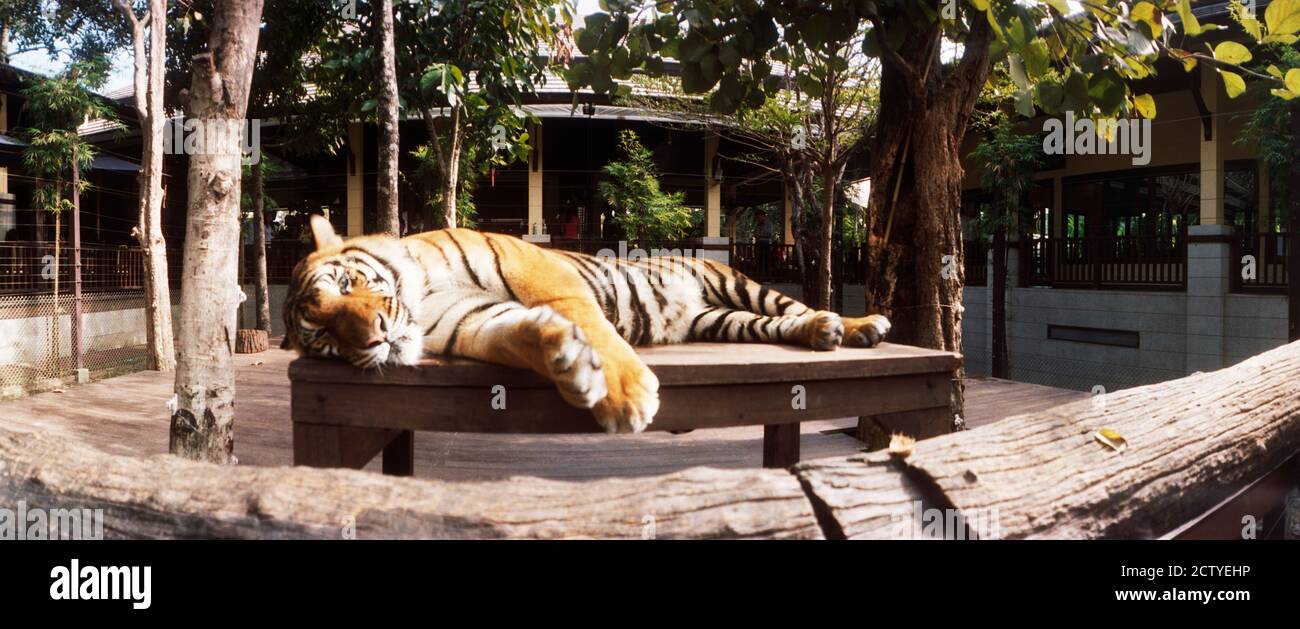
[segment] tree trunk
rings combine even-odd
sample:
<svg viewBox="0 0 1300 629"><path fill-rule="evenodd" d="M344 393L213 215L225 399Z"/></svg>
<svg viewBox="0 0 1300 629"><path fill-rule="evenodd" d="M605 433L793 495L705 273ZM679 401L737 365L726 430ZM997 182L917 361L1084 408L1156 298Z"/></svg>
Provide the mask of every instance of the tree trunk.
<svg viewBox="0 0 1300 629"><path fill-rule="evenodd" d="M265 234L265 218L264 172L262 159L258 159L256 163L252 164L250 180L253 218L252 236L254 275L253 280L256 315L255 328L264 331L269 335L272 331L267 270L267 254Z"/></svg>
<svg viewBox="0 0 1300 629"><path fill-rule="evenodd" d="M377 96L378 103L379 151L377 193L378 222L377 232L401 237L400 226L398 188L399 158L399 108L395 58L394 23L392 1L375 2L378 13L375 17L376 39L380 75Z"/></svg>
<svg viewBox="0 0 1300 629"><path fill-rule="evenodd" d="M203 128L204 150L191 156L188 177L188 216L184 258L184 278L180 315L185 324L180 328L175 408L171 421L170 452L187 458L219 463L235 463L233 452L233 410L235 387L232 358L236 333L235 315L239 302L235 244L239 239L241 141L263 4L262 0L230 0L216 4L207 52L194 55L191 86L183 107Z"/></svg>
<svg viewBox="0 0 1300 629"><path fill-rule="evenodd" d="M866 309L891 316L891 341L950 351L961 352L963 257L960 218L960 190L963 177L960 148L974 104L991 68L987 47L991 29L985 20L974 21L959 63L945 66L938 62L937 50L941 33L937 24L928 33L911 37L882 64L881 104L874 157L871 221L873 234L879 237L879 245L872 248ZM960 379L954 379L952 411L959 415L964 403L964 390Z"/></svg>
<svg viewBox="0 0 1300 629"><path fill-rule="evenodd" d="M835 260L834 234L835 190L838 182L834 175L834 166L825 166L822 172L822 191L820 209L820 221L818 237L821 263L818 276L818 293L815 307L821 310L831 310L834 292L833 275Z"/></svg>
<svg viewBox="0 0 1300 629"><path fill-rule="evenodd" d="M451 122L449 128L449 148L444 169L443 188L443 203L444 225L449 228L458 226L457 206L459 187L459 172L462 136L460 126L461 108L457 106L452 108Z"/></svg>
<svg viewBox="0 0 1300 629"><path fill-rule="evenodd" d="M141 127L148 130L147 141L143 142L139 191L138 224L133 231L144 252L147 348L147 368L167 372L175 369L175 346L173 338L172 311L166 244L162 231L164 126L167 122L163 106L164 76L166 60L166 0L150 0L147 21L141 21L127 0L114 0L114 5L124 15L131 29L134 58L134 81L135 103Z"/></svg>

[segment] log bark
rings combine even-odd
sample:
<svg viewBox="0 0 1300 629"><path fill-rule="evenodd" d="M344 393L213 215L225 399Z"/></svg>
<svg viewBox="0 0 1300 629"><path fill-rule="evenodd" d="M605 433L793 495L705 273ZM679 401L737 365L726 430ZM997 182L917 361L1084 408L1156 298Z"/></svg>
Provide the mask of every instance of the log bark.
<svg viewBox="0 0 1300 629"><path fill-rule="evenodd" d="M453 483L389 477L363 472L298 468L224 467L167 456L141 458L117 456L46 433L18 433L0 426L0 503L23 501L36 508L104 508L108 537L345 537L354 529L357 537L553 538L576 537L898 538L929 535L924 517L934 510L963 516L963 535L1010 538L1125 538L1162 536L1209 511L1253 481L1273 472L1300 449L1300 341L1216 372L1128 390L1004 420L995 425L916 442L906 457L884 452L807 461L788 470L719 470L699 468L657 477L619 478L573 483L523 477L491 482ZM1127 448L1120 453L1092 438L1099 428L1110 428L1126 438Z"/></svg>
<svg viewBox="0 0 1300 629"><path fill-rule="evenodd" d="M878 537L892 522L882 520L882 510L909 520L899 505L918 497L924 508L960 510L969 522L994 523L992 534L1002 538L1146 538L1162 536L1214 507L1247 484L1272 471L1300 450L1300 343L1293 343L1219 371L1112 393L1041 412L1004 419L993 426L918 442L906 460L895 460L885 451L838 461L819 461L797 466L796 471L849 537ZM1095 432L1108 427L1126 438L1127 450L1118 453L1095 440ZM901 478L893 485L880 480L881 475Z"/></svg>
<svg viewBox="0 0 1300 629"><path fill-rule="evenodd" d="M698 468L660 477L612 479L581 483L526 479L473 483L436 483L354 471L301 468L222 467L165 456L138 458L107 455L88 446L41 434L21 434L0 428L0 495L8 505L23 499L30 507L104 509L106 538L348 538L354 531L356 538L688 538L819 538L821 534L810 505L795 478L782 470L730 471Z"/></svg>
<svg viewBox="0 0 1300 629"><path fill-rule="evenodd" d="M269 347L269 339L268 335L264 330L256 329L239 329L237 333L235 352L241 354L260 353L266 351Z"/></svg>
<svg viewBox="0 0 1300 629"><path fill-rule="evenodd" d="M234 373L232 360L240 295L237 270L239 231L241 158L241 132L244 126L263 0L233 0L216 5L207 52L194 55L192 79L185 105L186 113L201 123L203 148L191 156L188 175L188 215L184 259L184 281L180 311L179 357L175 385L176 405L171 417L170 452L187 458L220 463L233 463Z"/></svg>

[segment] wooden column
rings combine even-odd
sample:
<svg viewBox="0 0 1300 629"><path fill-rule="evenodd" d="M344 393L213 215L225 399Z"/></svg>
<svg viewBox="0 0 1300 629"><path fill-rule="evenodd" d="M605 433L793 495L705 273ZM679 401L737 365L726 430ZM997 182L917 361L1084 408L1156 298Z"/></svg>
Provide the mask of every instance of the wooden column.
<svg viewBox="0 0 1300 629"><path fill-rule="evenodd" d="M5 133L8 131L7 126L7 95L0 93L0 133ZM9 194L8 177L8 171L7 167L0 167L0 196Z"/></svg>
<svg viewBox="0 0 1300 629"><path fill-rule="evenodd" d="M348 124L347 137L347 170L346 174L347 192L346 206L347 218L347 236L352 237L362 235L364 230L364 126L359 121Z"/></svg>
<svg viewBox="0 0 1300 629"><path fill-rule="evenodd" d="M540 121L536 124L530 125L530 138L531 148L529 160L528 181L528 196L526 234L541 234L544 221L543 209L544 205L544 167L543 162L544 132L543 125Z"/></svg>
<svg viewBox="0 0 1300 629"><path fill-rule="evenodd" d="M1222 143L1221 122L1218 117L1211 116L1211 134L1208 140L1203 137L1200 143L1200 224L1205 225L1221 225L1225 223L1224 186L1224 161L1226 146ZM1201 90L1205 103L1211 112L1217 112L1220 108L1220 91L1218 74L1214 72L1201 72Z"/></svg>
<svg viewBox="0 0 1300 629"><path fill-rule="evenodd" d="M705 138L705 158L704 171L705 183L706 237L721 237L721 183L715 175L716 160L720 137L713 133L708 133Z"/></svg>

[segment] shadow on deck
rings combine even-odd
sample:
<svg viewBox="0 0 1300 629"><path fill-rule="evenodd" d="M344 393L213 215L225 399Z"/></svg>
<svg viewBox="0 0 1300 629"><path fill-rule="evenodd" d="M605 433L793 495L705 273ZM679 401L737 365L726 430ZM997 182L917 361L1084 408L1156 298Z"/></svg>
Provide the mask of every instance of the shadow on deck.
<svg viewBox="0 0 1300 629"><path fill-rule="evenodd" d="M585 435L536 436L528 435L417 433L415 437L415 476L456 481L501 479L519 475L565 480L656 475L698 466L729 468L761 467L763 427L750 426L699 431L678 435L658 432L627 436ZM0 420L9 428L47 433L87 443L113 455L146 456L167 453L169 417L166 405L172 394L172 376L150 372L143 372L0 404ZM274 349L262 354L235 356L237 387L235 452L242 464L281 467L292 463L292 427L290 422L287 365L295 357L293 353ZM967 425L982 431L1004 417L1040 410L1088 397L1086 393L987 378L967 379ZM802 425L802 456L806 459L846 455L861 451L862 444L842 430L856 425L856 419L809 422ZM378 458L365 469L379 472Z"/></svg>

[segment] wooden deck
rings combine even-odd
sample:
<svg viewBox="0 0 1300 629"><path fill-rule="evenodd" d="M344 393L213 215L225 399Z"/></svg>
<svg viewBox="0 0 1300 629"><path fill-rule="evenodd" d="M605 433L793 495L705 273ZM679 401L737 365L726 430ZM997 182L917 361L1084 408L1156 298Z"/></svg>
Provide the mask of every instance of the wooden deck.
<svg viewBox="0 0 1300 629"><path fill-rule="evenodd" d="M490 480L526 475L564 480L655 475L698 466L733 468L760 467L763 429L759 426L694 431L680 436L658 432L629 436L585 435L527 435L416 433L416 476L452 480ZM55 434L87 443L111 454L143 456L167 453L169 419L166 406L173 393L171 375L143 372L0 404L0 420L6 427ZM269 466L292 464L292 428L290 423L288 365L295 356L288 351L272 350L262 354L237 356L236 454L243 464ZM967 424L982 431L1003 417L1036 411L1087 397L1086 393L991 379L972 379L967 382ZM841 431L856 424L853 418L803 423L802 428L802 458L807 459L849 454L860 451L861 443ZM378 460L366 469L379 471Z"/></svg>

